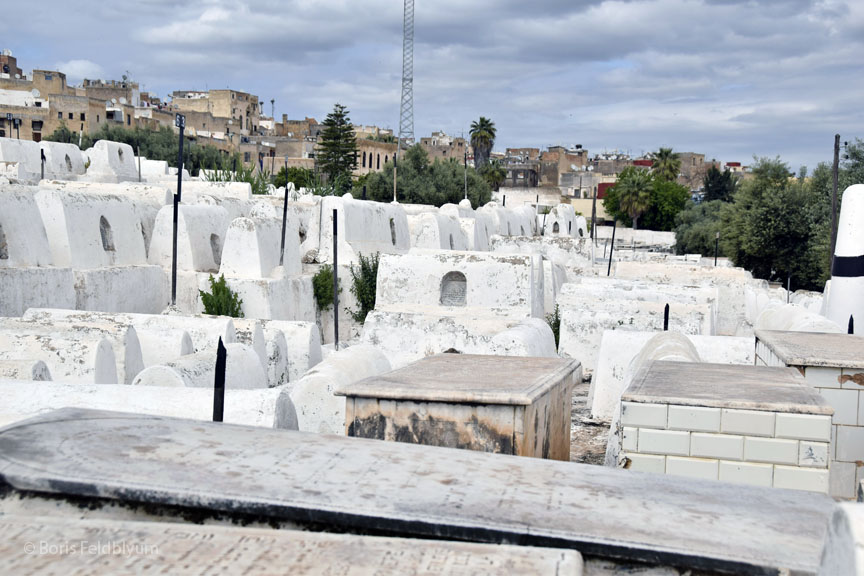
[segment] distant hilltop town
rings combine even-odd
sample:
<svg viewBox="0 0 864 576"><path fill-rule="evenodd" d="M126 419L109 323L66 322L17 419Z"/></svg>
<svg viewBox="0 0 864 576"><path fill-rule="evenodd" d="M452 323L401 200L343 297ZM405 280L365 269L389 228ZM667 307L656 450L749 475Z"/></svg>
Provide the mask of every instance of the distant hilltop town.
<svg viewBox="0 0 864 576"><path fill-rule="evenodd" d="M103 125L156 130L163 126L173 128L176 113L186 115L186 137L229 153L238 153L246 165L271 168L290 167L313 168L321 126L315 118L293 120L284 115L279 122L271 115L265 115L265 103L258 96L237 90L223 89L203 91L179 90L172 92L168 102L139 89L139 84L124 76L121 80L83 80L80 86L70 86L63 71L34 69L29 76L24 73L10 50L4 50L0 58L0 136L39 141L63 126L79 134L95 134ZM546 150L535 148L511 148L490 154L506 171L505 188L538 188L538 196L560 195L576 201L604 197L606 190L616 182L618 174L628 166L651 166L651 158L636 158L618 151L598 153L592 156L580 145L568 146L551 146ZM355 177L382 170L386 161L396 154L396 139L391 129L355 124L358 158ZM748 169L739 162L707 160L704 153L678 152L681 163L679 182L697 193L709 168L713 166L743 175ZM469 141L439 131L418 140L431 160L453 158L473 166L473 151Z"/></svg>

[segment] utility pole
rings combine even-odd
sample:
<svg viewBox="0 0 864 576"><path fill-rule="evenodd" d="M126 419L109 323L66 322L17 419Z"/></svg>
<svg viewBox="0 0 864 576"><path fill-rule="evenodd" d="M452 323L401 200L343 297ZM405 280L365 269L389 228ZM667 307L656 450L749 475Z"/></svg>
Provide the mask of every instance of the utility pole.
<svg viewBox="0 0 864 576"><path fill-rule="evenodd" d="M178 229L179 206L182 196L183 153L183 145L185 125L185 116L178 113L175 117L175 125L179 130L178 163L178 175L177 192L173 198L173 231L172 254L171 296L171 305L176 306L177 272L177 251Z"/></svg>
<svg viewBox="0 0 864 576"><path fill-rule="evenodd" d="M464 171L463 169L464 175L464 198L466 199L468 198L467 179L467 145L464 152Z"/></svg>
<svg viewBox="0 0 864 576"><path fill-rule="evenodd" d="M833 263L836 243L837 227L837 212L838 190L839 166L840 134L835 134L834 145L833 168L832 210L832 223L830 241L831 269L833 273Z"/></svg>

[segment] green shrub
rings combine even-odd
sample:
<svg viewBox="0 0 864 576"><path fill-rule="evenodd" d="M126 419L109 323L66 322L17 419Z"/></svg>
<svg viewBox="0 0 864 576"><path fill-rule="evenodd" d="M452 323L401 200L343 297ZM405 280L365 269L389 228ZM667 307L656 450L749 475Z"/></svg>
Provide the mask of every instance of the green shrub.
<svg viewBox="0 0 864 576"><path fill-rule="evenodd" d="M243 318L242 306L242 300L227 285L223 274L216 281L211 273L209 277L210 289L210 293L199 290L199 294L204 308L205 314L223 316L228 316L236 318Z"/></svg>
<svg viewBox="0 0 864 576"><path fill-rule="evenodd" d="M270 179L270 173L266 169L262 172L256 171L254 167L248 166L240 163L237 168L236 172L227 168L223 170L218 169L208 173L206 179L209 182L246 182L250 184L254 195L263 195L269 193Z"/></svg>
<svg viewBox="0 0 864 576"><path fill-rule="evenodd" d="M333 289L334 281L333 269L331 265L325 263L313 277L313 284L314 294L319 310L324 311L328 309L333 305L334 299L334 293ZM339 291L341 294L341 287Z"/></svg>
<svg viewBox="0 0 864 576"><path fill-rule="evenodd" d="M380 253L376 253L368 258L360 254L359 257L360 263L356 270L352 263L350 270L352 278L351 292L356 298L359 305L359 310L355 311L347 309L352 316L355 322L361 323L365 322L366 317L370 311L374 309L376 300L377 278Z"/></svg>
<svg viewBox="0 0 864 576"><path fill-rule="evenodd" d="M560 315L559 306L556 304L554 311L550 314L546 314L546 321L552 330L554 337L556 349L557 350L559 345L560 335L560 327L561 319Z"/></svg>

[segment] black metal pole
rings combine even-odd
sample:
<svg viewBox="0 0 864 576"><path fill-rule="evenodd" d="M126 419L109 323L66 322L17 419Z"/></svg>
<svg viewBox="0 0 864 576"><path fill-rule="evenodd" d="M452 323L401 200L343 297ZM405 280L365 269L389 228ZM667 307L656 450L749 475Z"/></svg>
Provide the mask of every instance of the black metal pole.
<svg viewBox="0 0 864 576"><path fill-rule="evenodd" d="M854 319L853 315L850 315L848 324L847 333L850 334L854 334Z"/></svg>
<svg viewBox="0 0 864 576"><path fill-rule="evenodd" d="M664 311L664 322L663 331L668 331L669 321L670 304L669 306L668 302L665 306Z"/></svg>
<svg viewBox="0 0 864 576"><path fill-rule="evenodd" d="M338 296L339 292L338 275L338 248L337 237L338 233L337 228L337 209L333 208L333 227L333 295L334 317L334 345L337 352L339 348L338 315L338 309L339 303Z"/></svg>
<svg viewBox="0 0 864 576"><path fill-rule="evenodd" d="M41 180L44 180L45 176L45 164L46 158L44 153L44 149L40 149L41 174Z"/></svg>
<svg viewBox="0 0 864 576"><path fill-rule="evenodd" d="M840 139L840 135L835 133L834 144L833 157L832 176L833 180L832 185L832 213L829 255L831 259L831 270L833 273L833 265L835 250L837 233L838 219L838 191Z"/></svg>
<svg viewBox="0 0 864 576"><path fill-rule="evenodd" d="M592 205L591 230L591 239L592 241L596 240L595 232L596 224L596 191L593 196ZM581 183L580 185L580 192L581 190Z"/></svg>
<svg viewBox="0 0 864 576"><path fill-rule="evenodd" d="M280 255L279 265L282 266L284 265L284 260L285 240L287 220L287 209L288 189L288 185L286 181L283 204L282 225Z"/></svg>
<svg viewBox="0 0 864 576"><path fill-rule="evenodd" d="M138 160L138 178L139 184L142 180L141 169L141 160L140 145L137 146Z"/></svg>
<svg viewBox="0 0 864 576"><path fill-rule="evenodd" d="M20 141L20 133L19 129L20 125L20 119L15 119L16 139L19 139Z"/></svg>
<svg viewBox="0 0 864 576"><path fill-rule="evenodd" d="M715 249L714 264L715 268L717 266L719 247L719 232L715 232Z"/></svg>
<svg viewBox="0 0 864 576"><path fill-rule="evenodd" d="M506 195L502 195L502 207L506 207Z"/></svg>
<svg viewBox="0 0 864 576"><path fill-rule="evenodd" d="M609 253L609 257L607 271L607 276L610 276L611 272L611 267L612 257L614 250L614 246L615 236L617 224L617 218L613 222L613 231Z"/></svg>
<svg viewBox="0 0 864 576"><path fill-rule="evenodd" d="M179 129L178 171L178 177L177 192L174 196L173 209L173 229L172 252L172 275L171 302L172 306L176 305L177 277L177 254L178 222L179 206L182 196L183 147L183 141L185 125L185 117L177 113L175 120L175 124Z"/></svg>
<svg viewBox="0 0 864 576"><path fill-rule="evenodd" d="M227 351L220 336L218 343L217 350L214 384L213 411L213 422L223 422L224 412L225 380L227 357Z"/></svg>

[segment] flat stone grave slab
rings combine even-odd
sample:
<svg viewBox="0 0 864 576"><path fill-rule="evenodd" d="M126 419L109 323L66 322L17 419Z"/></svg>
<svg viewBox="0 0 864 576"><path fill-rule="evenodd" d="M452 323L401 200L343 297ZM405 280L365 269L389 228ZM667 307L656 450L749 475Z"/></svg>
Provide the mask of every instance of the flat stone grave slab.
<svg viewBox="0 0 864 576"><path fill-rule="evenodd" d="M832 408L793 368L659 361L643 366L623 395L617 437L619 441L618 464L628 469L737 483L828 493Z"/></svg>
<svg viewBox="0 0 864 576"><path fill-rule="evenodd" d="M761 343L788 366L841 367L864 370L864 337L858 335L764 330L756 330L757 346Z"/></svg>
<svg viewBox="0 0 864 576"><path fill-rule="evenodd" d="M831 457L830 474L830 494L836 498L855 499L857 484L864 480L864 468L861 464L864 459L864 337L846 334L814 333L756 330L756 365L796 367L808 384L815 389L834 409L830 450Z"/></svg>
<svg viewBox="0 0 864 576"><path fill-rule="evenodd" d="M576 379L581 379L581 366L571 359L451 354L439 354L419 360L403 368L346 385L336 390L335 394L346 396L346 435L351 436L569 461L572 392Z"/></svg>
<svg viewBox="0 0 864 576"><path fill-rule="evenodd" d="M70 408L44 415L0 430L0 480L20 491L161 506L315 524L346 530L573 549L590 556L743 574L816 573L833 501L827 496L621 471L595 466L400 443Z"/></svg>
<svg viewBox="0 0 864 576"><path fill-rule="evenodd" d="M178 576L221 573L250 575L268 574L319 575L422 574L471 576L491 573L533 575L538 574L578 576L582 575L582 558L576 551L427 540L376 537L300 531L194 525L177 523L82 520L0 516L0 569L6 574L161 574Z"/></svg>

